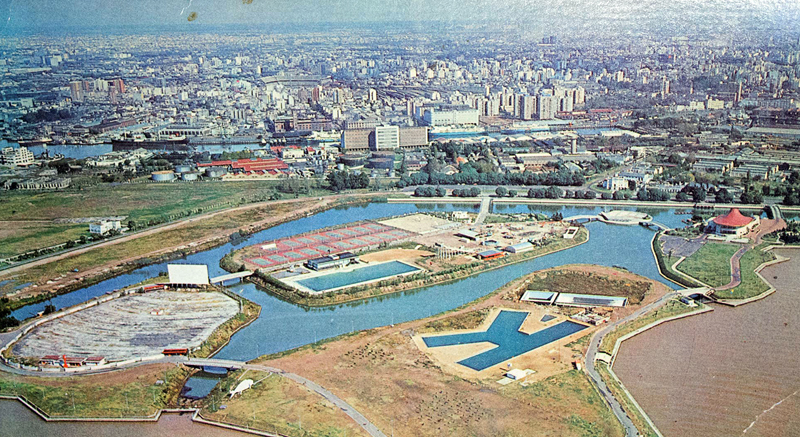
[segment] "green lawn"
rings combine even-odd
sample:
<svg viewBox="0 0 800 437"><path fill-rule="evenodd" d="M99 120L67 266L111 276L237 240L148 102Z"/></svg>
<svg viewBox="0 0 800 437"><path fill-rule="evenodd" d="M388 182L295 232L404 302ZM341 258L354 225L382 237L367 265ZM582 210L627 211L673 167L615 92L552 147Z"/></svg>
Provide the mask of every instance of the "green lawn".
<svg viewBox="0 0 800 437"><path fill-rule="evenodd" d="M36 222L24 223L26 222L15 222L10 228L8 233L2 233L0 239L0 258L4 258L34 250L48 247L65 242L69 240L76 240L83 235L88 235L88 224L56 224Z"/></svg>
<svg viewBox="0 0 800 437"><path fill-rule="evenodd" d="M188 373L185 369L161 365L124 371L132 377L123 383L117 376L70 377L66 378L38 377L21 377L5 374L0 377L0 395L21 395L51 416L82 417L127 417L151 415L174 401ZM166 382L160 385L155 385L158 379Z"/></svg>
<svg viewBox="0 0 800 437"><path fill-rule="evenodd" d="M713 287L719 287L727 284L731 281L730 259L740 247L739 245L716 243L706 243L703 247L679 264L676 269Z"/></svg>
<svg viewBox="0 0 800 437"><path fill-rule="evenodd" d="M771 261L775 259L774 255L770 252L763 252L760 250L768 244L764 244L749 250L742 257L740 261L742 276L742 281L740 285L730 290L720 291L715 293L716 297L724 299L744 299L756 296L768 290L770 286L760 279L755 273L755 269L763 263Z"/></svg>
<svg viewBox="0 0 800 437"><path fill-rule="evenodd" d="M103 184L86 188L82 190L68 190L61 192L7 192L0 201L0 220L48 220L58 218L71 218L118 215L128 216L130 220L144 221L199 208L207 208L222 204L244 200L249 201L251 197L271 194L277 182L273 181L234 181L230 182L166 183L143 183L115 185ZM326 190L314 189L312 195L331 194ZM286 198L291 196L284 194Z"/></svg>

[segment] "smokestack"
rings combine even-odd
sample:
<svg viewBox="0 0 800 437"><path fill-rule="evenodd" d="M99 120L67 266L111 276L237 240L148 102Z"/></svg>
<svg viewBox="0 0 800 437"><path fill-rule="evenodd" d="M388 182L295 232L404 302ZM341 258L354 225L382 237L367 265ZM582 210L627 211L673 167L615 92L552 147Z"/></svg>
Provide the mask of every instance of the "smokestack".
<svg viewBox="0 0 800 437"><path fill-rule="evenodd" d="M571 154L577 154L577 139L575 138L572 139L571 150Z"/></svg>

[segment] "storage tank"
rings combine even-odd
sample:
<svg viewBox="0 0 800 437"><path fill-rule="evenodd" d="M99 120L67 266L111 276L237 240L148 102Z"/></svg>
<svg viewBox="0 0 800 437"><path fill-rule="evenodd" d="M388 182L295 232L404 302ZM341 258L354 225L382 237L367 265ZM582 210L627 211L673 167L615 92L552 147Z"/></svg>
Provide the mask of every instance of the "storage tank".
<svg viewBox="0 0 800 437"><path fill-rule="evenodd" d="M192 171L192 166L187 164L181 164L175 166L175 172L178 173L184 173Z"/></svg>
<svg viewBox="0 0 800 437"><path fill-rule="evenodd" d="M363 166L365 162L365 156L356 154L345 154L341 159L342 163L349 167L356 167Z"/></svg>
<svg viewBox="0 0 800 437"><path fill-rule="evenodd" d="M205 173L207 177L221 177L226 174L227 174L227 169L224 167L218 166L214 166L216 167L212 167L206 168Z"/></svg>
<svg viewBox="0 0 800 437"><path fill-rule="evenodd" d="M187 181L194 181L198 180L199 174L198 172L184 172L186 173L182 173L181 178L182 180Z"/></svg>
<svg viewBox="0 0 800 437"><path fill-rule="evenodd" d="M160 171L152 172L151 176L152 180L160 182L173 181L175 177L174 171L170 170L166 170L164 171Z"/></svg>
<svg viewBox="0 0 800 437"><path fill-rule="evenodd" d="M381 169L388 170L394 168L394 159L385 157L371 157L368 162L368 167L375 169Z"/></svg>

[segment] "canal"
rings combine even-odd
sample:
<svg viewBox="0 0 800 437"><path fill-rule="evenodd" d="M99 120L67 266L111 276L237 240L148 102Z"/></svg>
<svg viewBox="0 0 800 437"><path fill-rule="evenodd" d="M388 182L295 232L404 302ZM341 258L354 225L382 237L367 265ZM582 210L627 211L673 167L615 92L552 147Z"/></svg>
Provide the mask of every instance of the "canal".
<svg viewBox="0 0 800 437"><path fill-rule="evenodd" d="M235 284L230 289L261 305L262 315L250 325L233 336L230 343L215 356L224 359L249 360L261 355L284 351L327 338L350 332L418 319L453 309L485 295L511 280L535 271L566 264L579 263L622 266L633 272L675 287L659 275L650 247L653 231L639 226L617 226L594 222L587 225L591 235L588 242L575 248L486 272L452 283L345 304L319 308L303 307L291 304L257 289L252 283ZM373 204L336 208L262 231L236 244L228 244L172 262L208 264L210 275L222 274L219 264L220 258L231 251L246 245L354 221L414 212L463 210L477 212L477 205L463 204ZM59 308L76 304L111 290L131 285L166 271L166 262L141 268L129 273L53 299L53 303ZM548 206L536 205L498 205L494 212L515 213L541 212L549 215L558 211L564 216L594 214L604 209L599 207ZM207 374L201 378L193 378L187 383L188 395L202 396L213 388L217 380ZM681 226L680 220L685 217L666 209L638 209L653 216L656 221L671 226ZM632 340L640 342L640 349L633 355L662 361L664 350L648 347L649 340L642 340L653 330ZM724 361L728 350L722 343L701 342L703 354L716 349L718 359ZM17 310L15 316L24 318L42 309L43 305L31 305ZM688 323L709 318L711 326L724 318L717 317L725 311L716 311L711 315L687 319ZM749 341L758 342L759 324L747 319L752 332ZM682 360L687 351L668 351L672 363ZM695 373L684 366L676 377L691 379ZM620 370L624 383L638 377L634 370L623 376L625 370ZM667 408L655 402L644 406L649 412L652 407L656 418L658 408ZM664 324L663 327L682 326L684 321ZM731 378L743 375L733 368ZM682 405L678 398L672 398L672 405ZM771 298L761 302L772 307ZM635 363L631 369L645 368ZM738 311L751 307L747 306L729 311ZM626 360L621 354L619 364ZM686 435L680 432L666 435Z"/></svg>

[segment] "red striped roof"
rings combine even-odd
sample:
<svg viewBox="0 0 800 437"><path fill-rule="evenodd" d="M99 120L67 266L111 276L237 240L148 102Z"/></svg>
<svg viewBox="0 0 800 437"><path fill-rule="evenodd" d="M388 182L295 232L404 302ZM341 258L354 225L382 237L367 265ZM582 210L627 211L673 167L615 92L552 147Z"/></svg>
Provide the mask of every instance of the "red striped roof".
<svg viewBox="0 0 800 437"><path fill-rule="evenodd" d="M714 221L717 225L732 227L741 227L751 223L754 219L751 217L744 216L737 208L733 208L726 214L715 218Z"/></svg>

